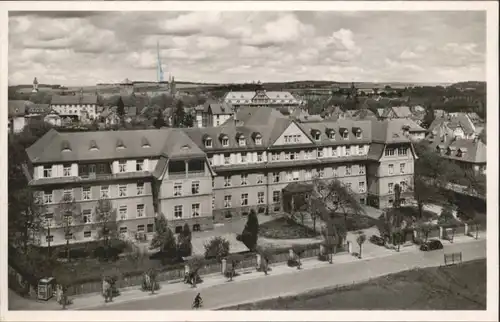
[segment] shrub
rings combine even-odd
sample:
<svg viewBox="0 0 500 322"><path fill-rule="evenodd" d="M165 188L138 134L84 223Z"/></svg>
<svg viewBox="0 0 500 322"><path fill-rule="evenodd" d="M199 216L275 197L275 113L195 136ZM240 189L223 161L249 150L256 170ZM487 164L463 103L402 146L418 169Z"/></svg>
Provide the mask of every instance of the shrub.
<svg viewBox="0 0 500 322"><path fill-rule="evenodd" d="M229 253L230 245L229 241L219 236L217 236L208 241L204 246L205 250L205 257L206 259L215 258L220 262L223 258L227 257Z"/></svg>

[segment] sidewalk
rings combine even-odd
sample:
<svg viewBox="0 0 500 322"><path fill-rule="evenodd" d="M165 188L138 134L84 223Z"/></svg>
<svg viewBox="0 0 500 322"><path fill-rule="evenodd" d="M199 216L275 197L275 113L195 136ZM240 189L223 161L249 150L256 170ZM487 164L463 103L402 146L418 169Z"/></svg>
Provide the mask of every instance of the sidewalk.
<svg viewBox="0 0 500 322"><path fill-rule="evenodd" d="M228 283L228 280L220 273L216 273L208 275L202 277L204 281L195 288L181 282L174 283L170 282L163 282L159 291L152 295L150 293L141 291L139 286L132 287L121 289L121 295L115 298L113 303L109 305L122 304L148 298L155 298L188 291L201 290ZM357 262L410 253L419 253L418 246L414 245L406 247L401 247L400 252L377 246L367 242L363 247L362 254L363 258L359 259L348 253L344 253L334 256L333 261L334 265ZM61 306L53 299L46 302L32 300L21 298L15 294L11 297L9 292L9 308L20 310L61 310ZM71 310L81 310L104 306L104 299L100 293L93 293L70 297L74 303L67 308ZM257 272L254 268L241 271L239 276L235 277L231 284L255 279L266 278L265 274L261 272ZM269 273L269 277L297 273L299 270L287 266L285 263L271 265L272 270ZM321 262L314 258L303 259L301 272L317 268L331 266L328 262ZM484 238L476 239L466 236L455 237L454 244L444 241L445 249L447 245L456 245L484 241ZM357 245L353 245L353 252L359 252Z"/></svg>

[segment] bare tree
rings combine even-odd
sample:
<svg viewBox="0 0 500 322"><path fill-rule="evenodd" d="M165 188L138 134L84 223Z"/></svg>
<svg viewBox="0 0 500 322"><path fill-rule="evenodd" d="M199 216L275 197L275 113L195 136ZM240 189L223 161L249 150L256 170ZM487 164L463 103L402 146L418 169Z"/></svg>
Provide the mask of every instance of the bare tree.
<svg viewBox="0 0 500 322"><path fill-rule="evenodd" d="M117 215L116 209L113 208L110 200L106 199L99 199L96 206L95 211L95 218L93 226L97 231L96 240L103 242L103 246L106 253L110 250L111 246L111 241L119 239L119 225L120 221L118 220ZM107 255L104 256L107 258Z"/></svg>
<svg viewBox="0 0 500 322"><path fill-rule="evenodd" d="M365 243L366 239L366 235L364 233L360 232L359 233L359 234L356 240L356 241L359 246L359 258L362 258L362 245Z"/></svg>
<svg viewBox="0 0 500 322"><path fill-rule="evenodd" d="M70 195L63 195L62 199L58 206L56 213L56 222L63 230L66 241L66 246L67 258L68 262L71 260L70 255L70 240L74 239L74 234L82 228L83 221L82 220L82 214L79 207L76 203L74 198Z"/></svg>

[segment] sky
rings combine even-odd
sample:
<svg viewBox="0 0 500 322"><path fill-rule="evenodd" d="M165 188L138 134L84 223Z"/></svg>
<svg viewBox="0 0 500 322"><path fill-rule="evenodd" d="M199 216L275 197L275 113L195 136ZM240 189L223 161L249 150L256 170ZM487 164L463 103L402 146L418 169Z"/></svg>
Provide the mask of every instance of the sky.
<svg viewBox="0 0 500 322"><path fill-rule="evenodd" d="M414 82L445 83L471 80L484 81L486 77L486 13L478 11L424 11L348 12L330 11L216 12L212 11L156 12L9 12L9 85L30 84L36 76L40 83L72 86L119 82L128 79L136 81L156 81L157 43L160 42L160 55L166 80L171 73L177 80L221 83L263 81L325 80L347 82Z"/></svg>

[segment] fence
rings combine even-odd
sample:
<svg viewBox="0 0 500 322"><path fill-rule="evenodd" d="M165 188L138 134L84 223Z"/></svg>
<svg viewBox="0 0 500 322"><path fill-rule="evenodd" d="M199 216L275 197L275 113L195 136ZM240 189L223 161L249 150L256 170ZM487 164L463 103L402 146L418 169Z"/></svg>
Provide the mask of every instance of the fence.
<svg viewBox="0 0 500 322"><path fill-rule="evenodd" d="M68 287L67 294L71 296L84 294L101 292L102 286L102 281L94 281ZM158 273L157 278L158 282L173 281L179 281L183 279L185 272L184 268L175 269L161 272ZM118 280L117 283L118 288L123 288L142 285L143 279L143 274L124 277ZM198 273L201 276L222 272L222 267L221 263L210 263L201 268ZM286 262L289 258L289 249L283 249L272 255L270 259L270 264L274 264ZM243 259L238 266L238 270L243 270L257 267L257 262L256 255ZM313 248L306 248L301 257L304 258L311 258L316 257L320 254L319 243ZM346 247L343 245L337 248L337 253L345 252Z"/></svg>
<svg viewBox="0 0 500 322"><path fill-rule="evenodd" d="M445 266L457 264L461 264L462 262L462 253L460 252L456 253L452 253L444 254L444 262Z"/></svg>

